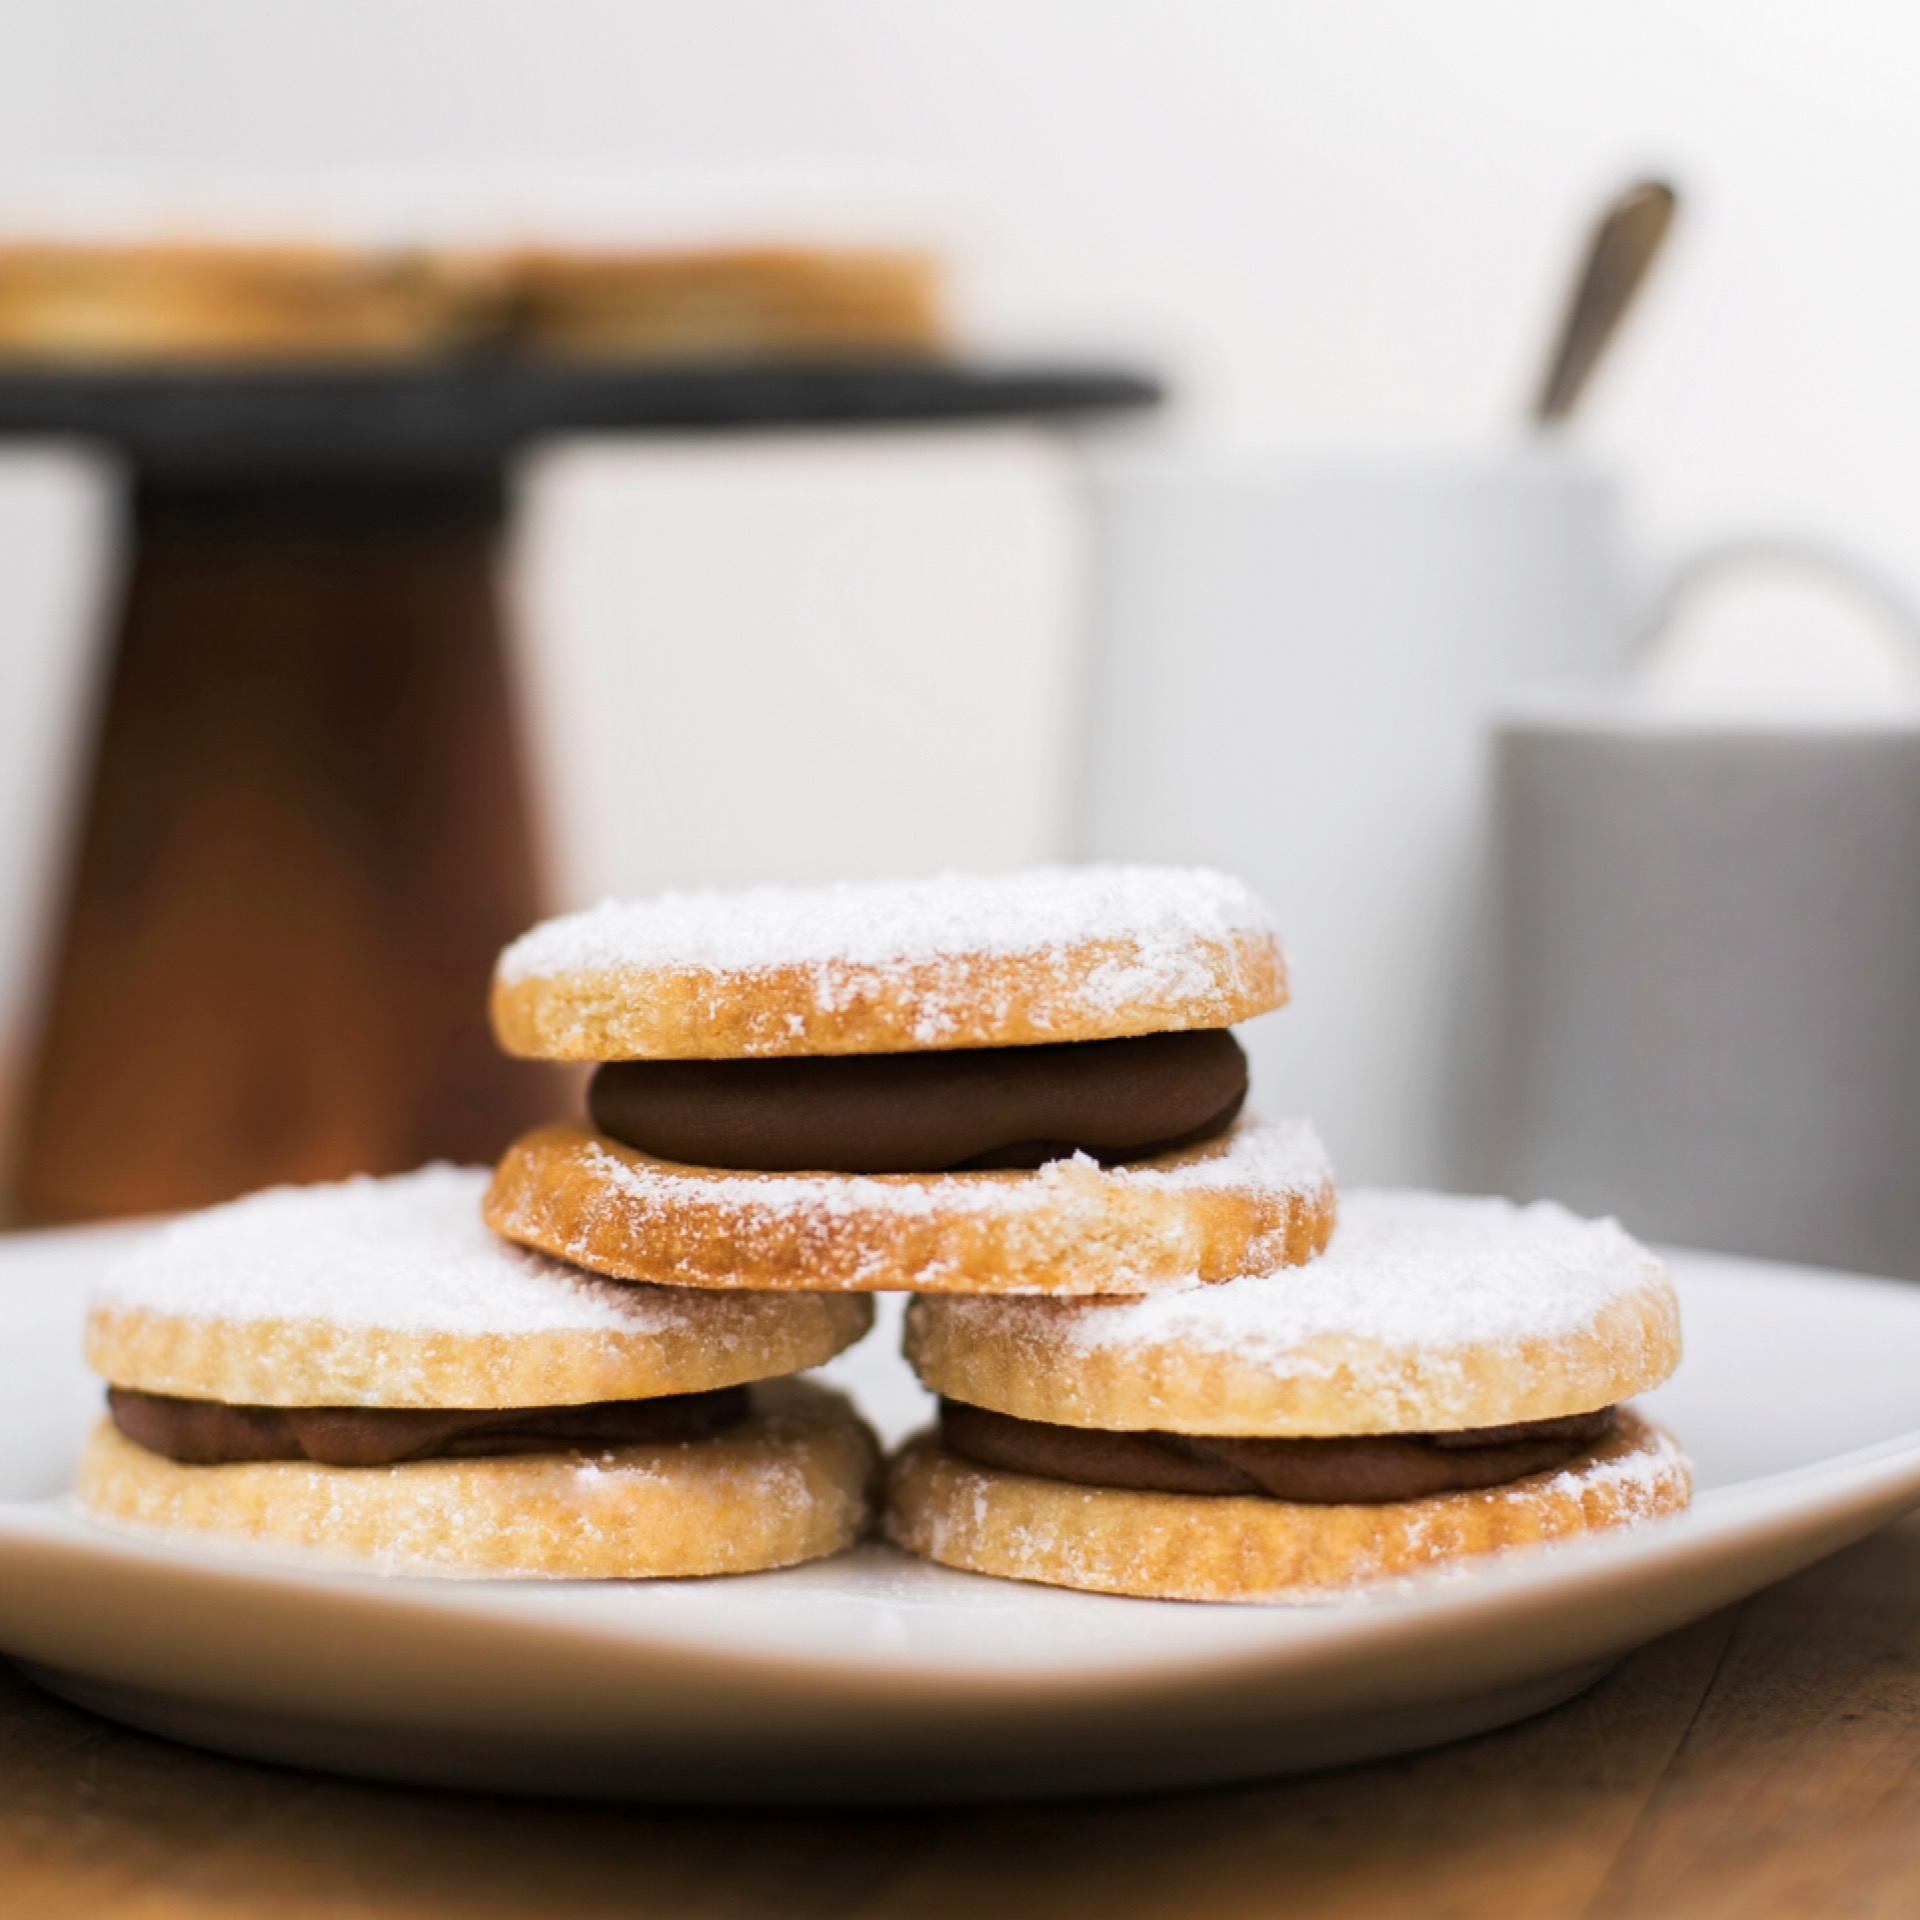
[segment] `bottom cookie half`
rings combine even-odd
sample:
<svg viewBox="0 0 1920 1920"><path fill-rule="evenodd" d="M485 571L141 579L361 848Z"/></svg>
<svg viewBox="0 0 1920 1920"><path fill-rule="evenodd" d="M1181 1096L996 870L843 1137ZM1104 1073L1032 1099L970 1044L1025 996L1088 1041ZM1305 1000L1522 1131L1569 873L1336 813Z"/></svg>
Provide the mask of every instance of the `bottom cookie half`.
<svg viewBox="0 0 1920 1920"><path fill-rule="evenodd" d="M184 1466L140 1447L105 1422L94 1432L81 1464L78 1492L83 1506L99 1519L148 1531L223 1537L309 1549L388 1573L588 1579L696 1576L763 1570L819 1558L849 1546L867 1529L879 1457L873 1437L843 1398L809 1383L784 1379L757 1386L749 1419L713 1437L518 1457L432 1460L381 1467L328 1467L298 1461Z"/></svg>
<svg viewBox="0 0 1920 1920"><path fill-rule="evenodd" d="M1171 1494L1086 1486L976 1465L946 1452L930 1434L911 1442L894 1463L884 1529L897 1544L944 1565L1000 1577L1133 1596L1228 1602L1311 1602L1350 1598L1376 1584L1401 1580L1505 1548L1559 1540L1678 1512L1690 1498L1691 1478L1685 1458L1668 1435L1629 1409L1622 1409L1609 1439L1565 1466L1493 1488L1373 1505L1309 1505L1255 1496Z"/></svg>

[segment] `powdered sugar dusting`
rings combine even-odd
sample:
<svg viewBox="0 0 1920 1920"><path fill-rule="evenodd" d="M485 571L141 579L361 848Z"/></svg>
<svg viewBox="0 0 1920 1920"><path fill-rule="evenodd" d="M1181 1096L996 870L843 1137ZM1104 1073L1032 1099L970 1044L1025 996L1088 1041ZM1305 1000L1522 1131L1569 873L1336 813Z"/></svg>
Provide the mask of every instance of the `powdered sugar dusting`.
<svg viewBox="0 0 1920 1920"><path fill-rule="evenodd" d="M1204 1151L1176 1166L1136 1165L1104 1169L1084 1152L1048 1163L1033 1173L1017 1178L963 1172L944 1176L757 1173L690 1172L674 1164L624 1157L593 1141L586 1150L596 1179L617 1197L622 1208L642 1215L680 1211L696 1198L701 1206L759 1216L797 1216L821 1222L881 1216L910 1219L972 1213L1002 1216L1052 1214L1088 1184L1173 1195L1234 1188L1279 1198L1312 1198L1332 1182L1331 1164L1313 1127L1303 1119L1241 1124L1217 1150Z"/></svg>
<svg viewBox="0 0 1920 1920"><path fill-rule="evenodd" d="M1118 1001L1206 989L1210 980L1193 955L1194 941L1273 932L1267 911L1241 882L1212 870L1124 866L1043 867L999 876L943 875L924 880L665 894L640 903L609 902L538 925L506 949L497 968L502 983L620 969L701 968L743 972L834 963L871 967L930 961L960 953L1001 955L1044 954L1083 944L1112 941L1130 944L1131 957L1104 970L1091 989Z"/></svg>
<svg viewBox="0 0 1920 1920"><path fill-rule="evenodd" d="M1210 1286L1191 1285L1126 1300L1054 1301L951 1299L942 1304L953 1328L1023 1332L1087 1352L1157 1349L1230 1352L1249 1363L1290 1371L1322 1340L1331 1337L1432 1357L1576 1332L1617 1301L1667 1284L1660 1263L1610 1219L1586 1222L1552 1201L1520 1207L1501 1199L1364 1189L1342 1193L1337 1227L1325 1254L1307 1265Z"/></svg>
<svg viewBox="0 0 1920 1920"><path fill-rule="evenodd" d="M1102 1177L1133 1190L1170 1193L1232 1189L1256 1191L1275 1196L1311 1196L1331 1184L1333 1176L1330 1160L1314 1127L1304 1118L1288 1118L1275 1121L1244 1120L1227 1139L1226 1151L1210 1156L1201 1155L1176 1166L1157 1166L1150 1162L1108 1169ZM1095 1167L1087 1155L1076 1154L1073 1165Z"/></svg>
<svg viewBox="0 0 1920 1920"><path fill-rule="evenodd" d="M455 1334L570 1332L665 1333L689 1312L676 1294L606 1281L500 1240L484 1227L479 1210L488 1172L440 1164L385 1180L363 1177L336 1184L271 1189L167 1224L103 1278L94 1295L95 1307L135 1309L188 1318L227 1321L312 1319L340 1326Z"/></svg>

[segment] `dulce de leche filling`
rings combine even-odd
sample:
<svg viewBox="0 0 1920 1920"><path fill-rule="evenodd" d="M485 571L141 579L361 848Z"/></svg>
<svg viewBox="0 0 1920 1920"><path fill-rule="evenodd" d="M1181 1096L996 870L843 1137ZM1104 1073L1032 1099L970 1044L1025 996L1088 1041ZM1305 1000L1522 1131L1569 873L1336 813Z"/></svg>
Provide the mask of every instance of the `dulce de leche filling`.
<svg viewBox="0 0 1920 1920"><path fill-rule="evenodd" d="M1376 1504L1497 1486L1562 1466L1603 1439L1614 1423L1613 1407L1558 1419L1449 1433L1319 1438L1234 1438L1158 1432L1081 1429L1025 1420L943 1398L940 1404L940 1438L947 1451L978 1464L1073 1483L1129 1490L1204 1495L1251 1495L1309 1504Z"/></svg>
<svg viewBox="0 0 1920 1920"><path fill-rule="evenodd" d="M1224 1133L1239 1112L1247 1087L1247 1059L1229 1031L1207 1030L1088 1042L888 1054L715 1061L621 1061L600 1065L590 1086L589 1109L599 1131L641 1151L684 1164L772 1172L910 1173L989 1168L1032 1168L1082 1150L1104 1164L1144 1158Z"/></svg>
<svg viewBox="0 0 1920 1920"><path fill-rule="evenodd" d="M235 1405L109 1387L108 1400L112 1422L129 1440L180 1463L201 1465L303 1460L331 1466L370 1467L439 1458L472 1458L602 1449L625 1444L703 1438L738 1424L751 1412L749 1388L735 1386L698 1393L532 1409L420 1409Z"/></svg>

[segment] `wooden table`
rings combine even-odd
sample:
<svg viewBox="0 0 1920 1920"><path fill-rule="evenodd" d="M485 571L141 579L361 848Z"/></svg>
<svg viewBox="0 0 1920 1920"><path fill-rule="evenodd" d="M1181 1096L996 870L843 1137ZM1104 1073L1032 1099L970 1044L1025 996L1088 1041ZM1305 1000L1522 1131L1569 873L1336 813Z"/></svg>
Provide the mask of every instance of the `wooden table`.
<svg viewBox="0 0 1920 1920"><path fill-rule="evenodd" d="M32 1920L334 1915L502 1920L507 1916L810 1916L1208 1920L1271 1915L1522 1920L1631 1915L1637 1920L1774 1920L1920 1914L1920 1517L1738 1607L1645 1649L1584 1698L1528 1724L1420 1756L1292 1782L1156 1799L1054 1807L858 1812L658 1811L513 1802L369 1787L207 1757L92 1720L0 1669L0 1911Z"/></svg>

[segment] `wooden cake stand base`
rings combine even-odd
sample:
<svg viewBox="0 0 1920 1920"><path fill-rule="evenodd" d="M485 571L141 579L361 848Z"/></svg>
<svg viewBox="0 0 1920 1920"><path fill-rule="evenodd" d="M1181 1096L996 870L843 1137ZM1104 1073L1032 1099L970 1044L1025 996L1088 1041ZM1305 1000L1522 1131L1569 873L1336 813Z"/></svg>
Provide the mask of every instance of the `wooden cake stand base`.
<svg viewBox="0 0 1920 1920"><path fill-rule="evenodd" d="M547 1073L501 1056L487 1037L484 1014L490 957L543 907L494 586L501 489L487 476L377 485L249 482L142 485L135 500L137 542L68 910L25 1113L14 1200L20 1219L47 1221L203 1205L268 1182L402 1169L434 1156L484 1160L561 1097Z"/></svg>

